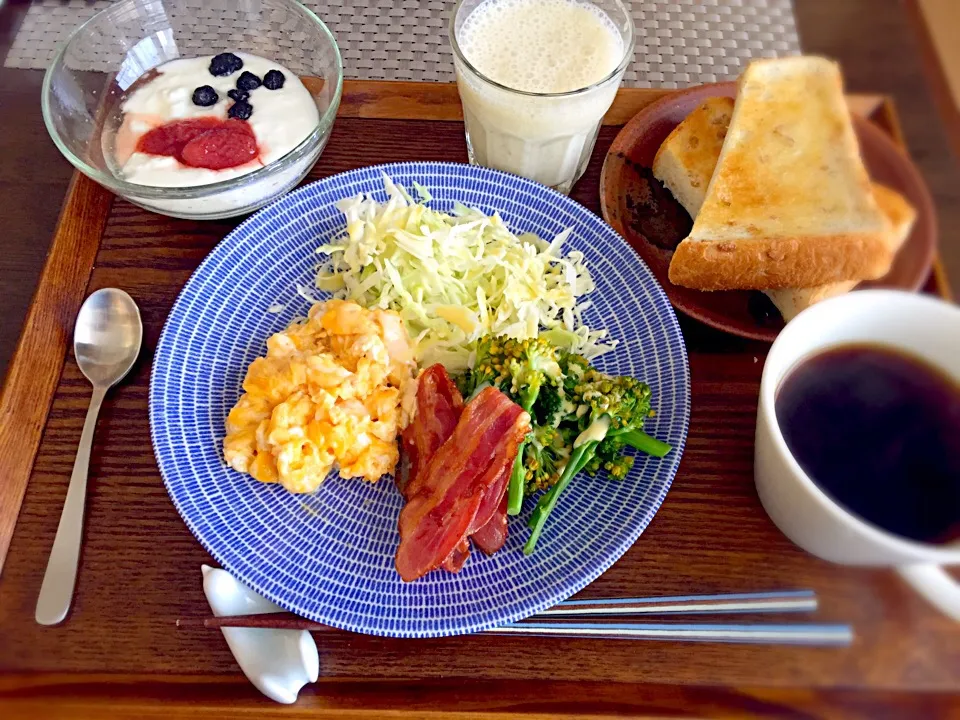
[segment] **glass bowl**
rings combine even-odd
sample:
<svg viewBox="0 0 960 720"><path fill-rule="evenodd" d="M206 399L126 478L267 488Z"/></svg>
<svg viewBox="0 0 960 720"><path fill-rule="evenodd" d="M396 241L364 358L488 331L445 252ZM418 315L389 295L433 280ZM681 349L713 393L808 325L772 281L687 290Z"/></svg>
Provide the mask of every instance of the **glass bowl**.
<svg viewBox="0 0 960 720"><path fill-rule="evenodd" d="M165 215L193 219L217 219L241 215L262 207L294 187L309 172L329 138L340 101L343 77L341 56L333 35L315 14L294 0L228 0L214 4L196 0L119 0L79 27L61 48L46 73L42 90L42 111L49 134L65 157L81 172L118 195L142 207ZM299 76L315 101L320 116L317 126L300 144L280 158L247 174L208 184L185 187L159 187L128 182L110 166L109 142L103 141L119 126L120 106L132 84L151 69L176 58L210 55L228 51L249 53L277 62Z"/></svg>

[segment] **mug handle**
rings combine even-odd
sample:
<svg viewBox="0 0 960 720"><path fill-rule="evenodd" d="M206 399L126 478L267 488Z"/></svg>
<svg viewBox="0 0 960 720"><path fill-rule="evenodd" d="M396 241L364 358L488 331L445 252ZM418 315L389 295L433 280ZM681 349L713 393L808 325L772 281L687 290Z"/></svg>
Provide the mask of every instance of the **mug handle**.
<svg viewBox="0 0 960 720"><path fill-rule="evenodd" d="M960 584L949 575L941 566L930 564L920 564L901 567L897 569L902 578L916 591L942 612L956 621L960 622Z"/></svg>

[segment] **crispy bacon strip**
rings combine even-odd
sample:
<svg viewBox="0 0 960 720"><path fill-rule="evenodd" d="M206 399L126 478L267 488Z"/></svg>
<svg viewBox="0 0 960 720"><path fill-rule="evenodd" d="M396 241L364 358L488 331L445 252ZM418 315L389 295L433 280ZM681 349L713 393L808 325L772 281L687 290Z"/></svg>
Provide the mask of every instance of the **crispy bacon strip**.
<svg viewBox="0 0 960 720"><path fill-rule="evenodd" d="M492 555L502 548L508 536L507 499L505 491L499 506L488 522L471 535L471 539L486 555Z"/></svg>
<svg viewBox="0 0 960 720"><path fill-rule="evenodd" d="M454 574L458 573L463 567L470 555L470 545L468 539L464 538L444 561L440 566L445 570Z"/></svg>
<svg viewBox="0 0 960 720"><path fill-rule="evenodd" d="M430 459L453 432L464 408L461 394L441 364L435 364L422 372L418 378L416 418L403 431L401 437L402 459L400 471L397 475L397 486L408 501L420 488L419 475Z"/></svg>
<svg viewBox="0 0 960 720"><path fill-rule="evenodd" d="M471 535L481 529L494 518L506 493L512 466L503 468L500 475L485 494L470 530Z"/></svg>
<svg viewBox="0 0 960 720"><path fill-rule="evenodd" d="M488 554L493 554L496 550L490 551L485 549L484 545L491 546L495 541L486 539L496 532L494 528L499 525L500 520L497 516L501 505L503 510L504 537L497 549L501 547L506 538L506 494L510 472L510 468L504 468L500 476L484 494L476 515L468 531L468 537L475 540L479 535L484 539L484 543L476 543ZM460 571L468 558L470 553L470 545L466 537L444 562L441 567L449 572L456 573ZM491 526L490 530L486 530L487 525Z"/></svg>
<svg viewBox="0 0 960 720"><path fill-rule="evenodd" d="M417 415L401 435L401 459L400 470L396 476L398 488L408 501L416 492L421 481L417 480L427 462L453 432L459 419L463 406L462 396L443 366L437 363L423 371L418 379L417 396ZM459 572L470 555L470 544L465 538L444 562L442 567L453 574Z"/></svg>
<svg viewBox="0 0 960 720"><path fill-rule="evenodd" d="M463 408L463 400L457 388L442 365L436 364L426 369L418 378L416 419L402 433L402 456L401 469L397 476L397 486L408 500L416 493L421 481L416 480L426 463L421 462L421 458L429 459L453 432ZM509 474L505 474L486 494L468 533L485 553L492 554L501 548L507 537L507 522L505 497ZM444 561L442 567L449 572L458 573L470 555L470 544L465 538Z"/></svg>
<svg viewBox="0 0 960 720"><path fill-rule="evenodd" d="M412 581L441 566L469 534L488 492L509 473L520 443L530 428L530 416L497 389L491 387L484 390L465 407L453 433L428 462L418 480L417 491L410 498L400 515L399 526L401 539L396 558L397 571L405 581ZM495 509L502 500L498 497Z"/></svg>

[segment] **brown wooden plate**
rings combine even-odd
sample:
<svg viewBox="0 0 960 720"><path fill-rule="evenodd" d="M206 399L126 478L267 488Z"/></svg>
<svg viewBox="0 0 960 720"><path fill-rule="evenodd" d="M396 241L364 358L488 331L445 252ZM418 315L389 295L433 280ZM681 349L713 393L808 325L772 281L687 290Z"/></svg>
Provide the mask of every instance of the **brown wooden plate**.
<svg viewBox="0 0 960 720"><path fill-rule="evenodd" d="M710 96L736 97L735 82L699 86L671 94L643 109L626 124L614 141L605 159L600 182L601 209L604 219L634 247L660 282L675 308L713 327L746 338L773 341L784 324L774 305L760 291L728 291L704 292L674 285L668 279L668 270L674 247L688 233L692 223L689 216L672 196L652 175L650 168L657 151L670 132L691 112ZM865 164L873 180L895 189L905 196L917 210L917 219L911 234L898 254L890 271L884 278L857 286L895 288L916 291L922 287L931 270L938 233L934 206L928 189L915 165L883 131L859 116L854 116L854 124Z"/></svg>

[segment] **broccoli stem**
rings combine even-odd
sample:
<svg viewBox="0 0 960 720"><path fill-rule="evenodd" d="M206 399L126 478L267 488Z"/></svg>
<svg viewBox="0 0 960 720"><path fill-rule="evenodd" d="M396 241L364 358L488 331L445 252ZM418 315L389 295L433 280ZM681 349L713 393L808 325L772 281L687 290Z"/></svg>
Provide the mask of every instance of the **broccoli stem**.
<svg viewBox="0 0 960 720"><path fill-rule="evenodd" d="M557 483L541 497L528 522L531 533L523 549L526 555L532 554L549 516L555 507L560 495L569 483L593 458L600 442L595 440L584 443L575 449L563 473ZM656 457L663 457L672 450L672 446L648 435L640 430L634 429L616 434L619 439L636 449Z"/></svg>
<svg viewBox="0 0 960 720"><path fill-rule="evenodd" d="M507 514L510 516L516 516L521 512L524 495L524 488L525 470L523 464L523 456L526 439L519 445L518 452L511 473L508 489L508 501Z"/></svg>
<svg viewBox="0 0 960 720"><path fill-rule="evenodd" d="M531 533L524 547L524 555L532 554L549 516L555 507L560 495L572 479L593 458L599 441L589 441L574 449L573 453L558 482L541 497L528 523Z"/></svg>
<svg viewBox="0 0 960 720"><path fill-rule="evenodd" d="M476 386L473 391L466 400L465 403L466 404L470 402L483 390L492 384L488 381L483 381Z"/></svg>
<svg viewBox="0 0 960 720"><path fill-rule="evenodd" d="M662 458L672 450L672 446L653 437L636 428L627 432L617 435L618 438L635 449L655 457Z"/></svg>
<svg viewBox="0 0 960 720"><path fill-rule="evenodd" d="M541 385L538 382L537 384L528 386L521 391L520 396L520 405L527 413L532 413L532 408L539 394Z"/></svg>
<svg viewBox="0 0 960 720"><path fill-rule="evenodd" d="M508 487L508 502L507 515L514 516L519 514L522 508L524 493L525 469L523 465L524 449L527 443L526 437L519 445L516 458L512 469ZM532 408L539 394L540 383L524 389L521 396L521 406L527 413L532 415Z"/></svg>

